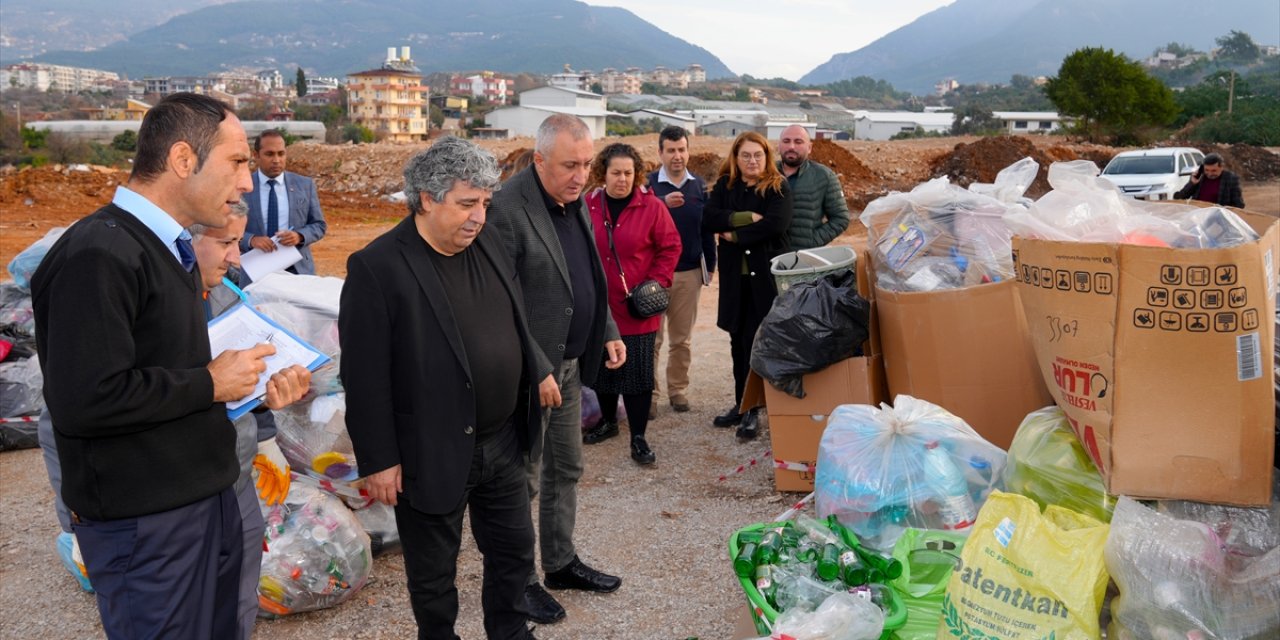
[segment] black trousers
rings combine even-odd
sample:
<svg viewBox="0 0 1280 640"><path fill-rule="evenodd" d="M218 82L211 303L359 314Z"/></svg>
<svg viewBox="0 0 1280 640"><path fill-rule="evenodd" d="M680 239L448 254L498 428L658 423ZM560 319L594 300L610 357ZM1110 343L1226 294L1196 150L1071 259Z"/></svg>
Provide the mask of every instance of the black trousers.
<svg viewBox="0 0 1280 640"><path fill-rule="evenodd" d="M756 333L763 320L763 316L757 313L750 282L745 278L742 284L738 323L736 329L729 332L735 394L735 407L740 406L745 386L750 370L750 357Z"/></svg>
<svg viewBox="0 0 1280 640"><path fill-rule="evenodd" d="M509 427L487 441L476 445L463 499L454 510L443 514L429 514L413 508L404 493L399 495L395 513L403 550L411 604L419 629L418 640L456 640L455 625L458 609L458 594L455 582L464 510L470 508L472 534L483 557L482 603L486 636L492 640L507 640L526 637L527 617L523 597L525 584L533 568L534 540L525 470L514 427Z"/></svg>

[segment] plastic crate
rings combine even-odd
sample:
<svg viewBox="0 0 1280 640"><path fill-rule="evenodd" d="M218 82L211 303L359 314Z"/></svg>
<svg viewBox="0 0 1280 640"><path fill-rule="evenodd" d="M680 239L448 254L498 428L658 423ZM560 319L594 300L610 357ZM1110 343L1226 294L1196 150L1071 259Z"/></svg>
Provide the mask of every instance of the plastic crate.
<svg viewBox="0 0 1280 640"><path fill-rule="evenodd" d="M735 575L747 598L751 613L757 632L764 636L770 635L770 627L776 620L779 614L758 591L750 578L743 578ZM880 640L888 640L894 632L905 624L907 617L907 609L895 589L889 588L884 591L887 596L888 609L885 613L885 625ZM730 561L736 558L739 550L738 538L741 533L757 532L766 528L785 527L792 527L791 522L760 523L749 525L737 531L729 538L728 547Z"/></svg>
<svg viewBox="0 0 1280 640"><path fill-rule="evenodd" d="M832 246L791 252L779 255L771 260L771 272L775 280L776 288L780 293L799 283L816 281L828 274L846 270L853 270L856 262L857 254L852 248L843 246Z"/></svg>

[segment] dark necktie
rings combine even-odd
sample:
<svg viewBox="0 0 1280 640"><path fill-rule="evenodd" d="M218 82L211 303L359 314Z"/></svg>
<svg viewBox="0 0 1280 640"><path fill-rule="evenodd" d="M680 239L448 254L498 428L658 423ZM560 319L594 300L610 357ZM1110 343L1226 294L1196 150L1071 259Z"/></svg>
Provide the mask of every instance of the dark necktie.
<svg viewBox="0 0 1280 640"><path fill-rule="evenodd" d="M178 255L181 265L187 272L191 272L195 263L195 255L190 237L179 236L175 241L178 251Z"/></svg>
<svg viewBox="0 0 1280 640"><path fill-rule="evenodd" d="M267 213L267 224L266 235L270 237L275 235L279 227L279 219L278 202L275 187L278 182L274 179L269 179L266 183L269 189Z"/></svg>

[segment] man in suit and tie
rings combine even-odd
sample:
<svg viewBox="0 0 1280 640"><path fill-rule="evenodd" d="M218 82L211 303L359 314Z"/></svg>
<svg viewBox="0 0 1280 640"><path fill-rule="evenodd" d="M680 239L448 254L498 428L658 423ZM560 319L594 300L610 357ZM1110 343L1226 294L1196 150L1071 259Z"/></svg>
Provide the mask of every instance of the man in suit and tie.
<svg viewBox="0 0 1280 640"><path fill-rule="evenodd" d="M529 328L540 349L553 368L559 393L543 393L544 423L529 457L529 499L540 494L539 542L546 586L553 589L577 589L596 592L612 592L620 586L621 580L590 567L577 556L572 537L576 519L576 487L583 470L581 422L581 385L593 382L604 359L606 368L622 367L627 354L607 305L606 281L582 195L594 152L589 130L577 116L558 114L546 118L537 131L533 164L508 180L494 198L488 214L502 237L526 291L537 293L524 298ZM539 583L536 570L529 575L524 597L532 620L545 624L563 619L567 612Z"/></svg>
<svg viewBox="0 0 1280 640"><path fill-rule="evenodd" d="M253 175L253 190L246 197L250 208L249 219L244 238L241 242L241 251L246 252L251 248L266 252L274 251L276 247L274 240L282 246L297 247L302 256L300 261L287 270L301 275L315 275L315 266L310 247L324 237L327 227L320 206L318 192L312 179L286 171L286 146L282 132L273 129L265 131L255 139L253 156L258 169Z"/></svg>
<svg viewBox="0 0 1280 640"><path fill-rule="evenodd" d="M500 175L493 156L460 138L445 137L411 160L404 170L409 217L350 257L340 305L341 378L346 392L348 429L370 497L393 506L403 549L410 600L421 639L454 640L459 595L454 581L464 512L470 508L472 534L484 559L482 602L487 637L494 640L532 639L523 602L524 582L533 568L533 533L523 459L540 429L540 395L554 390L553 371L528 332L520 281L496 231L485 229L486 210Z"/></svg>

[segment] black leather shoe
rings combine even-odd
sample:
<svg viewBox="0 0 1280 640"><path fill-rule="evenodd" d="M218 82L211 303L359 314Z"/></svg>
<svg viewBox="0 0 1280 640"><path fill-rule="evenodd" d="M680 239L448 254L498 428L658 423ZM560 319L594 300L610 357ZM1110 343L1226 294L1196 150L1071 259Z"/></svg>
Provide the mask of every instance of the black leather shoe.
<svg viewBox="0 0 1280 640"><path fill-rule="evenodd" d="M525 587L525 605L528 610L528 619L536 623L545 625L556 623L566 617L566 610L540 585L535 583Z"/></svg>
<svg viewBox="0 0 1280 640"><path fill-rule="evenodd" d="M744 414L739 413L736 404L727 411L713 419L713 426L724 428L735 426L741 423Z"/></svg>
<svg viewBox="0 0 1280 640"><path fill-rule="evenodd" d="M616 420L606 420L602 418L596 425L583 434L583 444L595 444L616 436L619 434L619 426Z"/></svg>
<svg viewBox="0 0 1280 640"><path fill-rule="evenodd" d="M752 409L743 415L741 423L738 427L736 433L736 437L740 439L747 440L756 438L758 434L759 420L757 409Z"/></svg>
<svg viewBox="0 0 1280 640"><path fill-rule="evenodd" d="M648 445L646 440L643 435L632 436L631 445L631 456L634 461L642 465L652 465L656 460L656 456Z"/></svg>
<svg viewBox="0 0 1280 640"><path fill-rule="evenodd" d="M545 585L551 589L574 589L604 593L612 592L618 589L621 583L621 579L598 571L588 566L575 556L573 560L567 567L553 573L548 573L545 578Z"/></svg>

